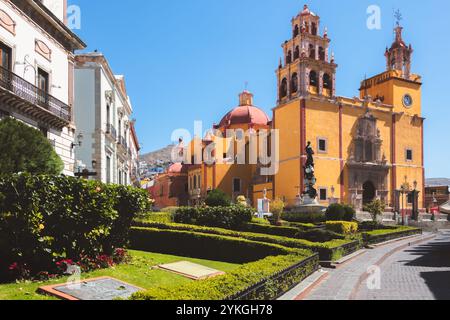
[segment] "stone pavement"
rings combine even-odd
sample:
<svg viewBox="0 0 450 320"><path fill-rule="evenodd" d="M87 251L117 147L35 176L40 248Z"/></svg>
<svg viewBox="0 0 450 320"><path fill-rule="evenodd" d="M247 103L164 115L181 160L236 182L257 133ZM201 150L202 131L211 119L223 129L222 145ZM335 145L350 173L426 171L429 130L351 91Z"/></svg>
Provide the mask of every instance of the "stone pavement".
<svg viewBox="0 0 450 320"><path fill-rule="evenodd" d="M410 238L378 247L368 251L345 264L336 270L328 269L329 274L328 278L311 291L303 300L340 300L363 299L387 299L393 296L392 291L399 287L404 279L408 278L411 283L420 283L422 278L417 269L411 268L395 269L397 273L390 276L385 272L381 272L381 281L383 290L369 293L363 289L367 287L364 277L368 276L368 270L375 265L380 264L382 270L390 270L390 267L397 262L401 264L405 259L405 255L412 256L410 263L414 263L415 259L428 261L427 255L432 255L431 260L428 264L444 264L449 267L450 265L444 261L439 260L441 250L450 250L450 231L444 235L439 235L439 239L443 238L439 245L432 245L438 240L428 240L432 235L428 233L418 237ZM421 287L421 291L414 296L429 297L430 288L428 292ZM429 281L435 281L437 277L446 275L440 274L434 275L428 274ZM410 248L409 244L426 240L425 244ZM414 285L407 285L408 292L416 290L418 287ZM423 266L421 270L425 272L428 270L432 273L433 267ZM401 293L396 297L404 297ZM440 267L438 271L443 271ZM450 271L448 267L445 271Z"/></svg>
<svg viewBox="0 0 450 320"><path fill-rule="evenodd" d="M381 266L381 283L380 290L368 290L367 281L363 282L354 298L362 300L450 300L450 230L440 232L438 236L432 240L422 244L408 248L389 257Z"/></svg>

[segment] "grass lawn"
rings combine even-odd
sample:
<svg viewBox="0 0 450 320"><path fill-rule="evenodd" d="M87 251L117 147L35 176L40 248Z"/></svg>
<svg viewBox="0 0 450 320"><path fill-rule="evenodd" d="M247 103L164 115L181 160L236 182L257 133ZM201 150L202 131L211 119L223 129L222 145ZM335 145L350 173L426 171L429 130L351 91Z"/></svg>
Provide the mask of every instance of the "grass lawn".
<svg viewBox="0 0 450 320"><path fill-rule="evenodd" d="M125 265L120 265L113 268L99 270L81 275L83 279L106 276L113 277L117 279L142 288L147 289L158 286L171 287L178 286L193 281L181 276L164 271L151 269L152 266L180 261L188 261L196 263L225 272L229 272L240 266L238 264L234 264L222 262L188 258L182 257L137 251L130 251L132 258L132 262ZM68 278L58 278L60 279L44 282L23 282L0 285L0 300L57 300L57 298L36 293L37 289L42 286L64 283Z"/></svg>

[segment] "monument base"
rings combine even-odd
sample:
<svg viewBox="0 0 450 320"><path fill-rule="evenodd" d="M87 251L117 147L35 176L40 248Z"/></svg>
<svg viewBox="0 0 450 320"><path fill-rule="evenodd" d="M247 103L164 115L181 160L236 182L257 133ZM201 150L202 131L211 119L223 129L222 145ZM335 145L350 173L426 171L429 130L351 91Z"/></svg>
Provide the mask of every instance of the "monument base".
<svg viewBox="0 0 450 320"><path fill-rule="evenodd" d="M322 213L325 214L327 207L322 205L315 199L310 198L308 195L305 195L302 200L301 202L300 202L295 206L291 208L291 212L295 213L304 214L318 214Z"/></svg>

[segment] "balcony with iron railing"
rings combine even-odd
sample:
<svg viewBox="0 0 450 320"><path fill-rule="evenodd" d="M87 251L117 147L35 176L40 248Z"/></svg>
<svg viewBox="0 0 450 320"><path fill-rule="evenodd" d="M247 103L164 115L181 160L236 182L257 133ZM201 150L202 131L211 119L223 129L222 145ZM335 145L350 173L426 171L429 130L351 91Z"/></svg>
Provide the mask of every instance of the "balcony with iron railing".
<svg viewBox="0 0 450 320"><path fill-rule="evenodd" d="M37 87L31 83L20 77L11 71L0 66L0 103L5 104L22 113L38 120L59 128L67 125L72 121L71 107L51 95L47 92Z"/></svg>
<svg viewBox="0 0 450 320"><path fill-rule="evenodd" d="M123 147L126 151L128 151L128 147L125 137L124 137L120 135L118 139L118 144Z"/></svg>
<svg viewBox="0 0 450 320"><path fill-rule="evenodd" d="M106 127L106 134L108 134L115 142L117 139L117 132L115 128L112 124L107 124Z"/></svg>

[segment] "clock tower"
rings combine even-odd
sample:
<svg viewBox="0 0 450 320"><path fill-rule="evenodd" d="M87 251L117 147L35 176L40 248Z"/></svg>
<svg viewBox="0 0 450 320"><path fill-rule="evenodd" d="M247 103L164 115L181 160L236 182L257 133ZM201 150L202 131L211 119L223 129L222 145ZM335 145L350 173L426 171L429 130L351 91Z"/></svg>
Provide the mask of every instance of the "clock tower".
<svg viewBox="0 0 450 320"><path fill-rule="evenodd" d="M403 39L403 29L398 21L394 31L395 35L395 39L390 48L386 48L385 54L386 62L386 71L376 76L362 82L360 93L361 99L368 99L374 102L393 106L393 111L395 112L408 114L412 116L421 116L421 88L422 82L420 76L411 72L412 59L413 49L410 43L408 46Z"/></svg>

